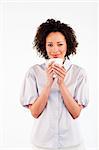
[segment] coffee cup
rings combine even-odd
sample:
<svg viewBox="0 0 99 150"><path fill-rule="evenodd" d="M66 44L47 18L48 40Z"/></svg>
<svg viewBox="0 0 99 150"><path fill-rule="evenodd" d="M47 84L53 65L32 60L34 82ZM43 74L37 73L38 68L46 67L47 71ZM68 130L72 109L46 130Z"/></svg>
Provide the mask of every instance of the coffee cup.
<svg viewBox="0 0 99 150"><path fill-rule="evenodd" d="M48 60L46 64L47 68L48 66L52 61L54 63L52 65L56 64L60 66L60 67L63 66L63 59L61 58L52 58ZM54 79L56 76L56 74L54 74L53 77Z"/></svg>
<svg viewBox="0 0 99 150"><path fill-rule="evenodd" d="M52 61L53 63L54 64L58 64L56 65L62 66L63 64L63 59L61 58L50 58L52 59L48 59L47 63L47 67Z"/></svg>

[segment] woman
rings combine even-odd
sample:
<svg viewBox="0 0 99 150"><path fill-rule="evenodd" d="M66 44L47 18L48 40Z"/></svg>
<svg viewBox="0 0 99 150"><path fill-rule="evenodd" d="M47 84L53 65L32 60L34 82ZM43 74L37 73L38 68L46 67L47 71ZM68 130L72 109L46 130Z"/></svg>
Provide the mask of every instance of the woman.
<svg viewBox="0 0 99 150"><path fill-rule="evenodd" d="M49 19L40 25L37 30L34 41L34 46L41 55L47 60L54 58L59 58L63 59L63 66L60 66L54 63L53 61L47 65L44 63L40 65L37 64L31 67L27 72L25 78L21 96L21 104L29 108L34 119L34 123L32 136L33 150L40 150L49 149L56 150L60 149L69 150L84 150L83 140L80 133L78 123L80 114L83 108L87 106L88 102L88 98L87 77L84 69L78 66L71 63L68 57L72 54L76 54L76 49L78 45L75 34L74 30L68 25L60 22L53 19ZM53 78L53 76L55 73L57 77Z"/></svg>

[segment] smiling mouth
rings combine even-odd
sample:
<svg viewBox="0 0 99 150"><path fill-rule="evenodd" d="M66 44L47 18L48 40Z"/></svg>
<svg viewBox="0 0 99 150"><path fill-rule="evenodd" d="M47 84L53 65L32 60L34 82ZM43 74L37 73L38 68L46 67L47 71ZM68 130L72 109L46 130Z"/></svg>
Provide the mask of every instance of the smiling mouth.
<svg viewBox="0 0 99 150"><path fill-rule="evenodd" d="M53 58L57 58L61 55L52 55Z"/></svg>

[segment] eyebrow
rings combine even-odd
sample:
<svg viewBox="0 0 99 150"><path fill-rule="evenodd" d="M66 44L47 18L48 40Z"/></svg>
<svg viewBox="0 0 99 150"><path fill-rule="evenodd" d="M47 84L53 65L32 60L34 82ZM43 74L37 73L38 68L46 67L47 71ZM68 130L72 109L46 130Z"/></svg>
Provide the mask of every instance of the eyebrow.
<svg viewBox="0 0 99 150"><path fill-rule="evenodd" d="M60 41L56 43L64 42L65 41ZM52 42L46 42L49 43L54 43Z"/></svg>

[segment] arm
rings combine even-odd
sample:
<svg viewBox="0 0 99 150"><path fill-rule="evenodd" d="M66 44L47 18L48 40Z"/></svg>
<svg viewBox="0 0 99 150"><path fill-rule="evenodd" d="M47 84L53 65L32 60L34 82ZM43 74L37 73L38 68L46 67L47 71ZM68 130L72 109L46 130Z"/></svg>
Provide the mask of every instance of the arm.
<svg viewBox="0 0 99 150"><path fill-rule="evenodd" d="M59 85L59 86L61 94L63 98L64 103L66 107L74 119L75 119L79 116L81 111L83 107L82 105L78 105L78 103L74 100L69 91L67 88L64 83L62 84Z"/></svg>
<svg viewBox="0 0 99 150"><path fill-rule="evenodd" d="M48 97L50 92L51 87L47 85L45 85L43 89L44 90L42 90L40 95L32 105L29 105L29 108L33 117L36 118L40 117L39 116L43 111L46 106L48 101Z"/></svg>
<svg viewBox="0 0 99 150"><path fill-rule="evenodd" d="M68 89L64 83L64 79L66 75L66 71L65 68L61 67L57 66L59 65L54 65L53 68L54 72L58 75L58 82L57 80L60 90L61 94L63 98L64 103L69 112L74 119L76 119L80 114L81 110L83 107L83 106L78 104L73 98Z"/></svg>
<svg viewBox="0 0 99 150"><path fill-rule="evenodd" d="M42 90L40 95L32 105L29 105L29 108L33 117L36 118L38 118L43 111L46 106L48 102L48 97L50 93L51 87L53 83L54 79L53 80L53 75L52 64L53 62L50 64L49 65L46 69L47 81L43 89Z"/></svg>

